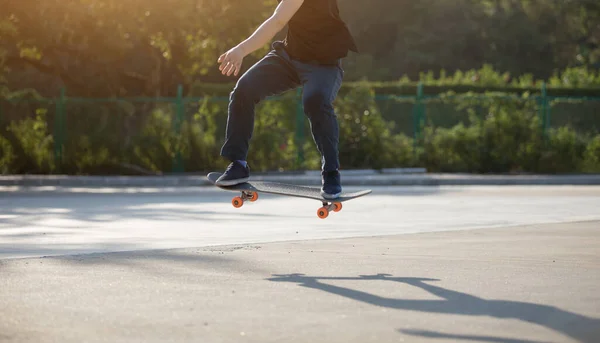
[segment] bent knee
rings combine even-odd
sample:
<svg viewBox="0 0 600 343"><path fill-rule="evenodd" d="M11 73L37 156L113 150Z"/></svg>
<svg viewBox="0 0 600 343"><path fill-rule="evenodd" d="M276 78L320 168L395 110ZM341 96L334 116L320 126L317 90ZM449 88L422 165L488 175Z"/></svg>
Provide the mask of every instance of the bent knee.
<svg viewBox="0 0 600 343"><path fill-rule="evenodd" d="M314 91L304 95L303 104L305 111L307 115L313 116L317 114L333 114L333 106L330 95L324 92Z"/></svg>
<svg viewBox="0 0 600 343"><path fill-rule="evenodd" d="M233 101L238 100L249 100L254 102L258 102L261 100L259 94L256 89L256 86L250 77L248 77L245 75L240 78L237 82L233 90L230 95L230 99Z"/></svg>

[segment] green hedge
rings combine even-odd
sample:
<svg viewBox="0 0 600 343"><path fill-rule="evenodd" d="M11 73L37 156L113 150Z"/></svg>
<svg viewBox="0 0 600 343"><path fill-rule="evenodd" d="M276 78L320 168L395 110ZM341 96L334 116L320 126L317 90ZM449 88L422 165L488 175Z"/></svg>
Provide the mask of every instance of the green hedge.
<svg viewBox="0 0 600 343"><path fill-rule="evenodd" d="M586 67L573 67L557 72L547 80L536 80L530 75L523 75L516 77L496 70L490 65L486 64L479 69L464 71L456 71L453 75L449 75L443 70L439 72L437 76L431 71L421 73L419 80L412 80L406 76L397 81L389 82L377 82L369 81L369 85L376 95L415 96L418 92L419 85L422 85L422 95L427 96L449 93L457 94L472 93L480 94L493 92L516 95L528 94L533 95L542 95L542 89L546 88L546 95L551 97L600 98L600 72ZM234 84L215 84L195 83L190 87L189 94L196 96L228 96ZM345 82L340 91L341 95L364 86L364 82Z"/></svg>
<svg viewBox="0 0 600 343"><path fill-rule="evenodd" d="M545 131L540 115L540 101L526 95L516 98L500 94L489 94L485 97L447 95L429 102L422 126L415 126L414 100L398 100L402 104L392 115L382 109L382 102L376 98L376 90L368 83L359 83L347 89L336 101L341 133L340 158L343 169L363 168L424 167L433 172L454 172L495 173L518 172L553 173L600 172L600 135L596 132L583 132L568 123L560 127L549 126ZM169 173L179 159L188 173L223 169L228 162L219 157L227 116L227 100L206 98L200 101L187 103L180 134L175 134L175 102L96 102L68 101L66 105L67 116L62 159L56 159L58 137L54 134L57 130L56 104L48 101L0 101L0 172L7 174L22 173L114 174ZM281 97L261 103L258 107L249 163L254 170L277 170L314 169L319 167L320 162L306 119L302 130L305 140L296 140L296 114L299 108L296 93L290 92ZM597 112L592 114L586 127L599 123ZM304 162L297 159L299 148L304 152ZM408 130L397 128L401 122ZM572 112L570 117L577 117L580 113Z"/></svg>
<svg viewBox="0 0 600 343"><path fill-rule="evenodd" d="M424 96L433 96L445 93L454 93L458 94L469 93L483 94L493 92L499 93L520 95L526 93L533 95L541 95L542 91L542 85L530 86L494 85L460 84L444 84L440 85L430 84L423 84L422 88ZM398 82L369 82L370 86L376 95L416 96L418 92L419 82L402 83ZM546 92L547 96L554 97L595 98L600 98L600 88L596 87L583 88L561 87L547 87ZM227 97L235 84L196 84L191 87L190 92L193 96L204 97L202 96L223 97ZM364 82L347 82L342 85L339 95L343 95L355 89L363 87Z"/></svg>
<svg viewBox="0 0 600 343"><path fill-rule="evenodd" d="M459 124L451 128L427 127L421 140L423 147L420 153L420 161L429 171L448 172L506 173L551 173L600 172L600 166L597 161L600 156L597 146L600 136L583 135L568 126L542 131L536 106L531 102L488 101L486 108L488 112L485 117L471 116L468 125Z"/></svg>

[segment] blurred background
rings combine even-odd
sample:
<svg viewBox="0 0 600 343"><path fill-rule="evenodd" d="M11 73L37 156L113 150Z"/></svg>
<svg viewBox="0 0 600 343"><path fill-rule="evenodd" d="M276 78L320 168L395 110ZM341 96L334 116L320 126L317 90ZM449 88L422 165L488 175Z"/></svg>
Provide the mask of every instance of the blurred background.
<svg viewBox="0 0 600 343"><path fill-rule="evenodd" d="M335 103L341 126L340 158L343 169L420 167L434 172L497 173L600 173L600 3L596 0L373 0L367 1L339 0L341 13L355 37L361 52L344 60L345 83ZM203 172L222 169L228 163L219 156L227 117L227 99L236 79L219 75L217 57L245 38L275 9L277 1L249 0L0 0L0 174L142 175ZM249 162L254 171L299 171L319 168L320 161L301 107L300 93L292 91L259 104ZM269 50L269 46L245 59L244 71Z"/></svg>

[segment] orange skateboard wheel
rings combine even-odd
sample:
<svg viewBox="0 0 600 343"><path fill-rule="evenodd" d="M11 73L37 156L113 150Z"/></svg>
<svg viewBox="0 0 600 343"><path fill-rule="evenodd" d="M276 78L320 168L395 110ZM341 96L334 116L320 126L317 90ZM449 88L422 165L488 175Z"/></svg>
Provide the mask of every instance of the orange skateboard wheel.
<svg viewBox="0 0 600 343"><path fill-rule="evenodd" d="M239 208L243 206L243 202L244 202L242 198L238 196L239 197L234 197L232 200L232 204L235 208Z"/></svg>
<svg viewBox="0 0 600 343"><path fill-rule="evenodd" d="M257 192L252 192L251 194L250 201L253 202L257 201L259 196Z"/></svg>
<svg viewBox="0 0 600 343"><path fill-rule="evenodd" d="M342 204L340 203L333 203L334 207L334 212L340 212L342 209Z"/></svg>
<svg viewBox="0 0 600 343"><path fill-rule="evenodd" d="M326 207L321 207L317 212L318 217L322 219L328 218L329 212Z"/></svg>

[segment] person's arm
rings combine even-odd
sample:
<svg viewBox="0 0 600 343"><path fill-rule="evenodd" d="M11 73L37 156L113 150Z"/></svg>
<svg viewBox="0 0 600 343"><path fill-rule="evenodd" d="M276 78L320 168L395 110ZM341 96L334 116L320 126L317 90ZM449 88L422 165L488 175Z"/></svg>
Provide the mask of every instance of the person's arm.
<svg viewBox="0 0 600 343"><path fill-rule="evenodd" d="M242 62L245 57L270 42L273 37L284 28L303 3L304 0L282 0L274 12L272 16L262 23L256 31L248 38L230 50L219 57L218 62L220 65L219 69L223 75L227 74L229 77L233 72L236 77L241 67Z"/></svg>

